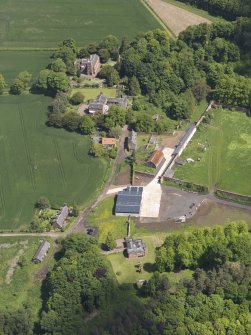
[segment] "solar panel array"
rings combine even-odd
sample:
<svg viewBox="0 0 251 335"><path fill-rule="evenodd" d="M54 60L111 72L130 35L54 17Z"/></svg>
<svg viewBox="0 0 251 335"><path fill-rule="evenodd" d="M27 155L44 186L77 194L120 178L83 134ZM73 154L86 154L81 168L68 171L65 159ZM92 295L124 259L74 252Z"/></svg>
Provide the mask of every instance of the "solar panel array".
<svg viewBox="0 0 251 335"><path fill-rule="evenodd" d="M128 187L124 190L119 192L118 193L115 209L115 213L140 214L141 199L142 200L143 187L139 187L133 186L132 187Z"/></svg>

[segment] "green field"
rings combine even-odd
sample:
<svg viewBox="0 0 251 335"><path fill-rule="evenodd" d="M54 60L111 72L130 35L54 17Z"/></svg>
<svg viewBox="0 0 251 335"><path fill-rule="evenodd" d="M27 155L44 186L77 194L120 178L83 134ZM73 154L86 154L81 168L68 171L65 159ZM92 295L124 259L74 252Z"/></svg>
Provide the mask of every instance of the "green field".
<svg viewBox="0 0 251 335"><path fill-rule="evenodd" d="M146 8L142 4L140 0L87 0L36 0L35 2L30 0L1 0L0 19L0 41L1 47L55 47L65 38L71 37L75 39L80 46L90 42L99 41L107 35L113 34L120 38L126 35L132 39L137 33L161 27L159 23Z"/></svg>
<svg viewBox="0 0 251 335"><path fill-rule="evenodd" d="M46 196L52 202L62 206L63 202L82 204L93 196L93 193L102 183L107 165L102 161L88 156L89 141L86 137L60 129L49 128L45 125L47 108L51 100L42 96L28 95L19 97L9 96L0 98L0 172L0 229L15 229L29 224L32 218L35 203L40 196Z"/></svg>
<svg viewBox="0 0 251 335"><path fill-rule="evenodd" d="M33 77L32 80L33 82L37 77L40 70L47 67L50 62L50 56L52 55L52 51L0 51L0 71L4 76L7 83L10 84L14 79L18 73L25 70L31 73Z"/></svg>
<svg viewBox="0 0 251 335"><path fill-rule="evenodd" d="M176 169L175 177L194 182L203 185L211 187L216 185L217 187L225 190L247 195L251 195L250 170L251 172L251 118L247 117L244 113L240 113L227 110L216 110L211 112L213 117L211 124L206 126L202 124L199 128L192 141L182 155L182 158L192 158L196 162L187 164ZM206 151L201 150L200 144L205 145Z"/></svg>
<svg viewBox="0 0 251 335"><path fill-rule="evenodd" d="M26 237L0 237L0 260L1 258L0 267L0 308L5 308L18 309L24 302L29 304L35 315L41 307L41 282L48 270L55 263L52 257L55 248L51 242L51 247L47 255L42 264L33 264L32 259L39 245L39 240L42 238L34 237Z"/></svg>

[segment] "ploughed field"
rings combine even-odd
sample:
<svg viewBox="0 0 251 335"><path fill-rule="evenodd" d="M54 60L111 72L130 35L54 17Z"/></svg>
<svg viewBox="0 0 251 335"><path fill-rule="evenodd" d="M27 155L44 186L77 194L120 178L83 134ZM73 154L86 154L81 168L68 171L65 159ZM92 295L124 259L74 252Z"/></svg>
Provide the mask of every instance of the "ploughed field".
<svg viewBox="0 0 251 335"><path fill-rule="evenodd" d="M50 128L46 126L46 114L51 98L35 95L17 96L0 97L0 214L0 230L23 228L30 223L34 212L34 203L42 196L46 196L52 203L61 205L65 202L70 203L82 204L89 199L102 183L106 167L104 162L88 156L89 142L88 138L79 134L67 132L61 129Z"/></svg>
<svg viewBox="0 0 251 335"><path fill-rule="evenodd" d="M251 171L251 118L242 113L219 109L211 112L213 118L210 125L201 124L197 132L188 146L181 156L183 158L191 158L196 161L177 168L174 177L211 187L215 186L224 190L238 193L246 195L251 195L250 171Z"/></svg>
<svg viewBox="0 0 251 335"><path fill-rule="evenodd" d="M138 33L161 27L157 20L152 15L142 3L141 0L55 0L38 0L34 1L28 0L1 0L0 13L0 43L1 47L56 47L64 39L71 37L75 39L79 45L84 45L90 42L95 42L100 40L109 34L113 34L120 38L126 35L130 38L134 37Z"/></svg>

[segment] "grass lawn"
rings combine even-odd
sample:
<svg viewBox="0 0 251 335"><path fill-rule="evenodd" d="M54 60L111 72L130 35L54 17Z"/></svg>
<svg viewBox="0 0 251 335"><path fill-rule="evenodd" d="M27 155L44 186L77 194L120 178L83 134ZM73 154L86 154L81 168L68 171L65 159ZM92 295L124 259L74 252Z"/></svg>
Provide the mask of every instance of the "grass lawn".
<svg viewBox="0 0 251 335"><path fill-rule="evenodd" d="M34 210L34 204L41 196L45 196L53 203L61 205L65 202L70 204L74 203L82 205L92 197L95 191L99 189L102 184L107 165L104 161L88 156L89 142L88 138L75 133L71 133L61 129L50 128L45 125L47 108L52 99L42 96L34 95L8 96L0 98L0 175L0 230L23 228L29 224L32 218Z"/></svg>
<svg viewBox="0 0 251 335"><path fill-rule="evenodd" d="M40 264L33 264L32 259L39 245L40 237L21 237L0 237L0 260L1 258L0 266L0 308L18 309L23 303L28 303L32 309L36 318L38 312L41 307L41 280L44 279L45 275L52 267L54 263L54 259L52 256L55 250L53 242L51 241L51 247L44 261Z"/></svg>
<svg viewBox="0 0 251 335"><path fill-rule="evenodd" d="M192 157L196 162L177 168L175 177L194 182L203 185L211 187L215 185L224 190L243 194L247 195L251 195L250 171L251 171L251 118L247 117L244 113L233 112L228 110L215 110L209 113L212 113L213 119L210 125L201 125L198 130L193 139L182 155L182 158ZM199 146L199 143L205 145L206 151L202 151ZM201 161L197 161L198 157Z"/></svg>
<svg viewBox="0 0 251 335"><path fill-rule="evenodd" d="M81 92L84 96L85 97L85 101L92 100L96 98L98 94L102 93L101 92L107 97L116 97L116 88L74 88L71 93L72 95L77 92Z"/></svg>
<svg viewBox="0 0 251 335"><path fill-rule="evenodd" d="M114 197L112 196L103 200L94 210L88 218L86 225L87 226L95 227L99 229L99 234L98 239L100 243L104 243L106 239L107 235L109 231L113 233L115 239L124 238L127 234L127 217L123 217L115 216L113 214L114 201ZM133 234L135 231L135 226L132 220L131 222L131 230Z"/></svg>
<svg viewBox="0 0 251 335"><path fill-rule="evenodd" d="M134 37L139 32L151 30L155 28L161 28L160 24L144 6L140 0L76 0L72 1L64 0L36 0L34 3L29 0L1 0L0 27L0 43L2 47L56 47L63 39L71 37L75 39L79 46L92 42L100 41L104 37L110 34L113 34L120 38L126 35L130 38Z"/></svg>
<svg viewBox="0 0 251 335"><path fill-rule="evenodd" d="M196 7L179 1L173 0L163 0L163 1L171 4L186 10L198 15L205 18L210 20L213 22L217 22L222 21L220 22L225 22L227 21L223 18L215 16L210 15L208 12L202 9L200 9Z"/></svg>
<svg viewBox="0 0 251 335"><path fill-rule="evenodd" d="M39 71L47 67L50 62L50 56L52 55L52 51L0 51L0 71L4 76L7 83L11 84L19 72L26 70L33 75L33 81L38 77Z"/></svg>

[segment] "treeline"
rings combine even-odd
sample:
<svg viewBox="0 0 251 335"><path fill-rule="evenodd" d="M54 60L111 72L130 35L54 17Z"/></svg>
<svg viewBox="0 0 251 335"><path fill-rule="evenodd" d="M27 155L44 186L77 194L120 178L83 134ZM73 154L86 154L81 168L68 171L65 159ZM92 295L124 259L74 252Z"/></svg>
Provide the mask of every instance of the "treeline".
<svg viewBox="0 0 251 335"><path fill-rule="evenodd" d="M251 269L250 265L246 266L235 263L221 266L217 269L206 271L198 269L194 272L192 280L185 279L176 284L171 283L166 275L160 275L157 271L152 277L147 284L140 291L148 302L144 304L137 300L133 303L126 306L110 318L91 332L91 335L125 335L129 334L138 335L237 335L249 335L251 330L250 309L250 297Z"/></svg>
<svg viewBox="0 0 251 335"><path fill-rule="evenodd" d="M0 334L7 335L32 335L33 333L33 323L32 318L33 320L34 316L31 310L28 306L24 306L26 307L21 307L17 310L0 310Z"/></svg>
<svg viewBox="0 0 251 335"><path fill-rule="evenodd" d="M249 8L249 0L179 0L181 1L205 10L209 12L210 14L223 17L230 20L235 20L237 17L242 16L247 16L247 11Z"/></svg>
<svg viewBox="0 0 251 335"><path fill-rule="evenodd" d="M82 235L72 235L63 241L63 248L61 257L49 275L44 284L44 289L48 298L44 303L44 309L42 313L39 333L67 335L72 334L81 334L85 333L85 319L92 311L107 307L116 291L116 285L115 280L109 265L105 259L100 253L97 242L94 238Z"/></svg>
<svg viewBox="0 0 251 335"><path fill-rule="evenodd" d="M183 269L194 269L198 267L209 268L213 268L224 264L229 261L234 262L239 262L243 264L251 264L251 236L245 223L240 221L231 223L224 227L218 226L211 228L196 229L185 234L172 234L167 237L163 245L156 250L156 264L157 268L160 272L167 271L175 271Z"/></svg>

